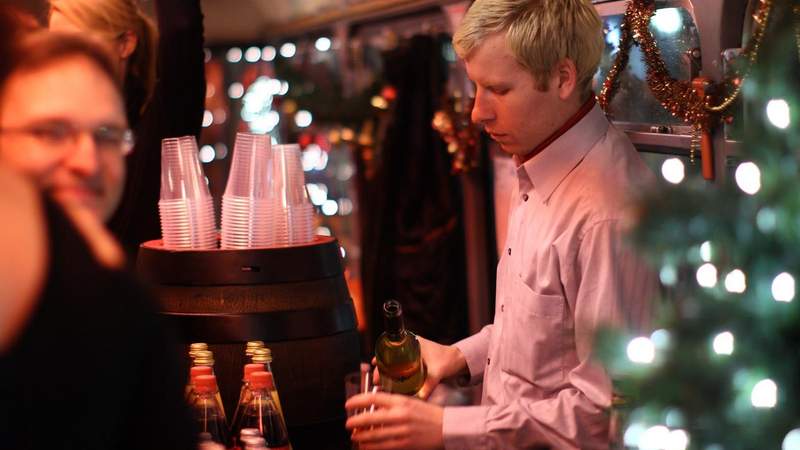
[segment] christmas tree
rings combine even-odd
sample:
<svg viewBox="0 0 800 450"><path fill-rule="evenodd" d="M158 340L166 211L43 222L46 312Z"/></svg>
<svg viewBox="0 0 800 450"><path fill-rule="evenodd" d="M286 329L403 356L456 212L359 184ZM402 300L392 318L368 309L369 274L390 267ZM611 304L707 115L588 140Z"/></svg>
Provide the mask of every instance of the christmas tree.
<svg viewBox="0 0 800 450"><path fill-rule="evenodd" d="M740 77L728 94L741 84L736 103L741 105L736 120L743 143L729 174L716 184L672 172L642 203L640 221L633 239L655 267L666 290L656 320L656 331L648 337L603 333L597 350L613 378L621 400L616 403L625 447L644 449L769 449L800 450L800 298L796 298L796 282L800 273L800 1L761 1L761 9L770 13L757 19L764 26L760 44L745 52L753 61L744 61L739 68Z"/></svg>

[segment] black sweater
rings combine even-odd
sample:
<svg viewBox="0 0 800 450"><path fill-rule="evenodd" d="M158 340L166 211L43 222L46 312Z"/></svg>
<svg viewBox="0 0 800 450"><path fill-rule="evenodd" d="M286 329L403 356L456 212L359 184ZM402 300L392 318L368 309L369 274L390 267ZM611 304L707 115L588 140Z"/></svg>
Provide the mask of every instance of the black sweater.
<svg viewBox="0 0 800 450"><path fill-rule="evenodd" d="M126 102L130 124L136 135L136 144L132 154L127 157L126 166L127 173L125 190L119 207L110 221L109 227L122 244L130 257L134 257L141 241L160 238L158 207L160 187L160 170L161 142L163 138L190 135L199 136L203 117L206 87L204 67L203 36L203 20L199 0L160 0L155 2L159 32L157 78L154 94L143 113L139 115L145 94L131 85L126 86Z"/></svg>
<svg viewBox="0 0 800 450"><path fill-rule="evenodd" d="M49 259L46 283L28 323L8 352L0 356L0 449L196 449L196 432L189 408L182 397L189 365L178 352L179 347L156 313L155 300L127 273L105 269L95 261L81 235L55 205L49 202L46 207L49 245Z"/></svg>

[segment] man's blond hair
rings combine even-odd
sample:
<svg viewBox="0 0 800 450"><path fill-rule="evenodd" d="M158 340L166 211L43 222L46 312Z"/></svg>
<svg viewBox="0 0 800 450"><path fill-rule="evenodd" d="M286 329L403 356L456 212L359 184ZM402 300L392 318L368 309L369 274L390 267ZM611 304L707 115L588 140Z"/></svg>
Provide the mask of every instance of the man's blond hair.
<svg viewBox="0 0 800 450"><path fill-rule="evenodd" d="M587 97L591 90L592 79L598 68L604 47L601 18L588 0L476 0L470 8L453 36L453 44L458 56L465 60L489 35L504 32L511 51L518 63L530 72L537 82L537 89L548 90L548 80L553 69L559 61L568 58L575 64L577 71L577 88L582 97Z"/></svg>

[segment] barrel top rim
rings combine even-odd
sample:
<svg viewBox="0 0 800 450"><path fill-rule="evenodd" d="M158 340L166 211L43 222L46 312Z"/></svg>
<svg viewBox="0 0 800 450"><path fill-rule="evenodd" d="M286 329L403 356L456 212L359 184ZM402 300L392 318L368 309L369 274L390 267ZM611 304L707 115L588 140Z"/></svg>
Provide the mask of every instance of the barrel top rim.
<svg viewBox="0 0 800 450"><path fill-rule="evenodd" d="M140 250L151 252L191 255L192 254L226 253L231 252L239 254L250 253L254 254L277 251L284 251L288 249L321 246L327 245L338 241L335 237L330 236L316 235L313 241L305 244L247 249L223 249L219 248L211 249L204 249L200 250L196 249L189 250L169 249L164 248L162 239L151 240L140 243Z"/></svg>

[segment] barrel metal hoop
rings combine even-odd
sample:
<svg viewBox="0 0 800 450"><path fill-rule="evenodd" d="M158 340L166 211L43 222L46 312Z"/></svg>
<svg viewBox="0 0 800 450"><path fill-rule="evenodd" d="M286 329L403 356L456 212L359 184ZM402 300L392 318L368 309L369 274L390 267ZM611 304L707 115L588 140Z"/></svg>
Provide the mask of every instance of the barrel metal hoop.
<svg viewBox="0 0 800 450"><path fill-rule="evenodd" d="M205 342L211 344L219 344L243 342L254 340L261 340L267 342L276 342L303 339L317 338L324 335L331 335L356 329L355 317L352 302L335 305L334 307L284 311L254 312L243 314L211 313L191 313L161 312L167 319L182 335L184 342Z"/></svg>
<svg viewBox="0 0 800 450"><path fill-rule="evenodd" d="M159 240L145 242L140 247L137 259L137 271L145 280L155 285L188 286L251 285L290 283L310 281L343 275L342 255L338 241L333 237L317 236L311 244L286 247L234 250L217 249L207 250L190 250L178 251L165 249Z"/></svg>

